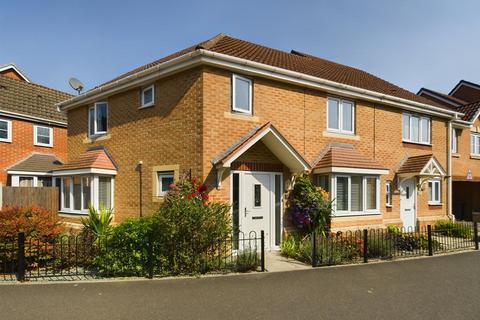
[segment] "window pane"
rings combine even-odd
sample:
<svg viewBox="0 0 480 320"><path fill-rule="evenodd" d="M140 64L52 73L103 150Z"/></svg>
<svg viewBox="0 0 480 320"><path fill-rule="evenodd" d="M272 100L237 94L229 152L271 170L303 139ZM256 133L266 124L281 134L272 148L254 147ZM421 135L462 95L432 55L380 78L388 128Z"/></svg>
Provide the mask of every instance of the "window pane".
<svg viewBox="0 0 480 320"><path fill-rule="evenodd" d="M430 120L426 118L422 118L421 121L421 142L428 143L429 143L429 138L430 124Z"/></svg>
<svg viewBox="0 0 480 320"><path fill-rule="evenodd" d="M409 140L410 138L410 119L409 115L405 114L403 116L403 139L405 140Z"/></svg>
<svg viewBox="0 0 480 320"><path fill-rule="evenodd" d="M33 177L20 177L19 180L19 186L22 187L33 187Z"/></svg>
<svg viewBox="0 0 480 320"><path fill-rule="evenodd" d="M73 201L74 199L73 208L75 210L81 210L81 178L77 176L76 175L73 179Z"/></svg>
<svg viewBox="0 0 480 320"><path fill-rule="evenodd" d="M377 179L375 178L367 178L366 181L366 197L367 195L366 202L367 210L373 210L377 209L377 191L376 193L377 187Z"/></svg>
<svg viewBox="0 0 480 320"><path fill-rule="evenodd" d="M62 179L63 183L63 200L64 208L70 208L70 178L68 177L69 178L64 178Z"/></svg>
<svg viewBox="0 0 480 320"><path fill-rule="evenodd" d="M260 207L261 205L261 185L259 184L255 184L254 187L254 206L256 207Z"/></svg>
<svg viewBox="0 0 480 320"><path fill-rule="evenodd" d="M174 180L173 176L163 176L161 179L161 192L164 193L168 192L169 190L170 185L173 184Z"/></svg>
<svg viewBox="0 0 480 320"><path fill-rule="evenodd" d="M51 128L45 127L36 127L36 135L37 143L44 144L50 144L50 133Z"/></svg>
<svg viewBox="0 0 480 320"><path fill-rule="evenodd" d="M330 177L327 175L314 175L314 183L316 187L319 187L328 192L330 191L329 186Z"/></svg>
<svg viewBox="0 0 480 320"><path fill-rule="evenodd" d="M97 104L96 111L96 119L97 131L95 132L106 132L107 130L107 104L103 103L101 104Z"/></svg>
<svg viewBox="0 0 480 320"><path fill-rule="evenodd" d="M435 186L434 191L434 201L439 202L440 202L440 184L439 182L435 182L434 185Z"/></svg>
<svg viewBox="0 0 480 320"><path fill-rule="evenodd" d="M363 209L363 178L359 176L352 176L351 179L351 211L362 211Z"/></svg>
<svg viewBox="0 0 480 320"><path fill-rule="evenodd" d="M88 209L91 202L91 184L92 178L90 177L83 177L82 180L82 192L83 208L81 209Z"/></svg>
<svg viewBox="0 0 480 320"><path fill-rule="evenodd" d="M387 182L385 186L386 198L386 205L391 205L391 186L390 182Z"/></svg>
<svg viewBox="0 0 480 320"><path fill-rule="evenodd" d="M457 153L458 139L458 133L457 129L452 129L452 151L453 153Z"/></svg>
<svg viewBox="0 0 480 320"><path fill-rule="evenodd" d="M153 103L153 88L150 88L143 91L143 104L146 105L151 103L152 101Z"/></svg>
<svg viewBox="0 0 480 320"><path fill-rule="evenodd" d="M234 249L238 249L239 245L239 235L238 237L239 229L239 176L238 172L233 174L232 197L232 214L233 212L232 220L234 239L235 239L234 244Z"/></svg>
<svg viewBox="0 0 480 320"><path fill-rule="evenodd" d="M419 118L417 117L410 117L410 123L411 127L410 130L411 134L410 139L412 141L418 142L419 140Z"/></svg>
<svg viewBox="0 0 480 320"><path fill-rule="evenodd" d="M275 245L280 245L281 237L281 221L282 217L281 208L281 202L282 198L281 191L281 176L279 175L275 175Z"/></svg>
<svg viewBox="0 0 480 320"><path fill-rule="evenodd" d="M234 104L235 108L249 112L250 110L250 82L239 78L235 76L235 89Z"/></svg>
<svg viewBox="0 0 480 320"><path fill-rule="evenodd" d="M337 100L329 99L328 102L328 128L333 129L339 129L339 104Z"/></svg>
<svg viewBox="0 0 480 320"><path fill-rule="evenodd" d="M90 135L94 135L95 133L95 110L94 108L90 108L89 111L89 133Z"/></svg>
<svg viewBox="0 0 480 320"><path fill-rule="evenodd" d="M112 205L111 198L111 178L107 177L99 177L99 188L98 192L99 196L99 208L104 207L107 209L111 209L111 203Z"/></svg>
<svg viewBox="0 0 480 320"><path fill-rule="evenodd" d="M336 180L337 184L336 197L336 206L337 210L342 211L347 211L348 209L348 178L346 177L337 177Z"/></svg>
<svg viewBox="0 0 480 320"><path fill-rule="evenodd" d="M353 131L353 105L350 103L344 101L342 104L343 114L342 112L343 118L343 123L342 130L349 131Z"/></svg>
<svg viewBox="0 0 480 320"><path fill-rule="evenodd" d="M37 182L37 187L51 187L52 185L52 178L48 177L38 177Z"/></svg>
<svg viewBox="0 0 480 320"><path fill-rule="evenodd" d="M432 182L428 182L428 187L429 191L428 198L429 201L433 201L433 184Z"/></svg>
<svg viewBox="0 0 480 320"><path fill-rule="evenodd" d="M8 122L4 121L0 121L0 139L8 139Z"/></svg>

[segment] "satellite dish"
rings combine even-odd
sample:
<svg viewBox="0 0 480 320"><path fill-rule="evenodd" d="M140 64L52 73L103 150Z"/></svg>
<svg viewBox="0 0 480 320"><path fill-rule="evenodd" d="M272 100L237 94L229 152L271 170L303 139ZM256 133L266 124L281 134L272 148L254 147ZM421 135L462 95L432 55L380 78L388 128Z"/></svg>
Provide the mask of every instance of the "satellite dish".
<svg viewBox="0 0 480 320"><path fill-rule="evenodd" d="M84 88L84 84L79 80L77 78L71 77L69 80L69 82L70 86L80 94L81 92Z"/></svg>

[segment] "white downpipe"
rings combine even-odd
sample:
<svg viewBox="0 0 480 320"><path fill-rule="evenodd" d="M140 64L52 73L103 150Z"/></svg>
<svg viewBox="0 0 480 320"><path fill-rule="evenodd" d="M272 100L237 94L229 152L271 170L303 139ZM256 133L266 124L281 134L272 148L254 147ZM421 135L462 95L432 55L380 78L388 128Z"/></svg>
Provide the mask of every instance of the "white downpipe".
<svg viewBox="0 0 480 320"><path fill-rule="evenodd" d="M448 201L447 210L448 215L451 220L455 220L455 216L452 213L452 209L453 205L452 200L453 199L452 194L452 152L451 148L452 142L452 121L448 121L448 132L447 145L448 143L447 152L447 193Z"/></svg>

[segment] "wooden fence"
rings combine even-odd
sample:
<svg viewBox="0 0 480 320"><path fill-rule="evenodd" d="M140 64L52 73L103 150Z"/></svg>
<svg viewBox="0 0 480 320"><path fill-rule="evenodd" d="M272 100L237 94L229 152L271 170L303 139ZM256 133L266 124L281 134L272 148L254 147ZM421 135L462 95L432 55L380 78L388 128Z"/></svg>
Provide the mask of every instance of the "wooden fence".
<svg viewBox="0 0 480 320"><path fill-rule="evenodd" d="M59 192L57 187L2 187L0 184L0 208L3 206L12 206L14 205L24 207L36 206L50 210L52 212L58 212L59 208Z"/></svg>

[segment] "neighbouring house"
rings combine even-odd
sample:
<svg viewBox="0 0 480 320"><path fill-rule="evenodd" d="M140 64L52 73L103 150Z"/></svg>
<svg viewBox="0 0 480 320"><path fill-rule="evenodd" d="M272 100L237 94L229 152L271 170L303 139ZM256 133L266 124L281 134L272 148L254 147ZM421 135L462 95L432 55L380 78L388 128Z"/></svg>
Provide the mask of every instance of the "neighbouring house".
<svg viewBox="0 0 480 320"><path fill-rule="evenodd" d="M447 94L424 88L420 89L419 95L443 105L463 114L459 119L455 119L452 123L451 140L452 174L452 202L453 212L456 218L462 220L471 220L473 211L480 211L480 121L479 117L480 111L480 85L464 80L462 80Z"/></svg>
<svg viewBox="0 0 480 320"><path fill-rule="evenodd" d="M68 117L68 163L53 171L62 181L62 214L74 221L86 213L89 201L98 207L103 204L115 208L115 221L150 213L158 207L170 184L186 173L198 177L208 184L210 199L231 202L233 226L244 232L265 230L267 247L273 248L278 246L289 223L286 205L286 193L291 186L292 176L305 171L311 172L316 184L329 191L335 210L332 227L336 229L379 227L393 224L410 228L447 218L450 212L448 144L450 122L463 115L454 110L403 89L366 72L297 51L285 52L221 34L208 40L131 71L80 95L58 104L59 109L66 112Z"/></svg>
<svg viewBox="0 0 480 320"><path fill-rule="evenodd" d="M60 165L67 157L67 123L66 114L58 110L54 104L73 97L69 94L33 83L28 77L13 64L8 64L0 66L0 184L11 186L50 186L54 185L52 174L53 168Z"/></svg>

